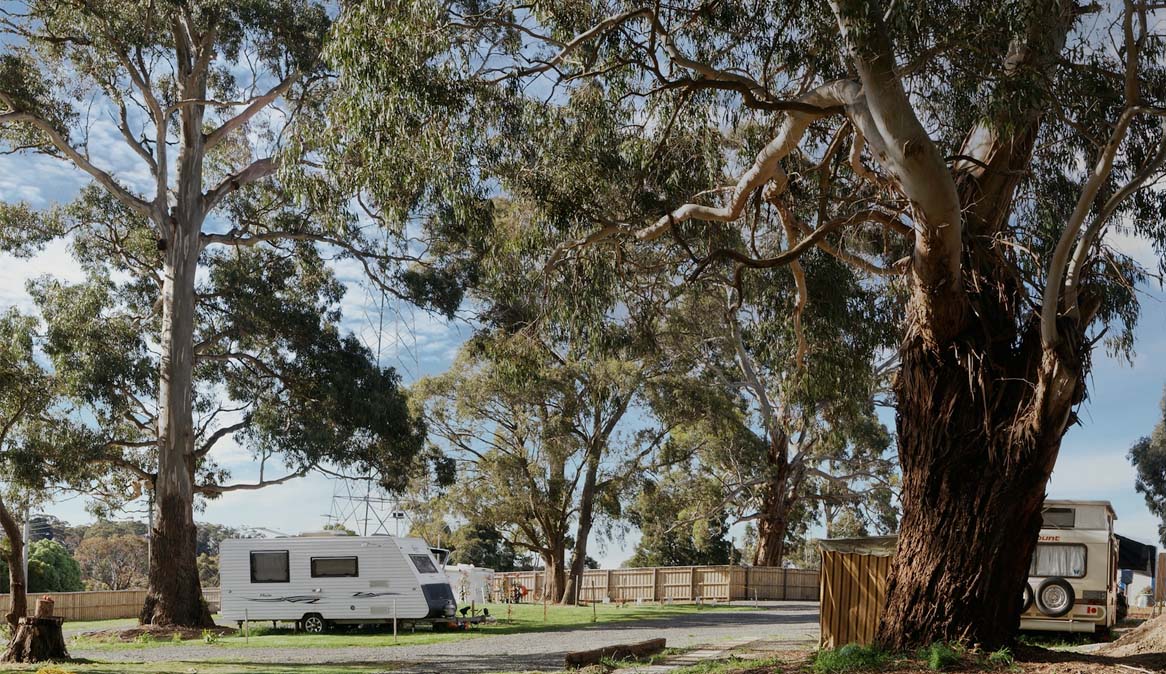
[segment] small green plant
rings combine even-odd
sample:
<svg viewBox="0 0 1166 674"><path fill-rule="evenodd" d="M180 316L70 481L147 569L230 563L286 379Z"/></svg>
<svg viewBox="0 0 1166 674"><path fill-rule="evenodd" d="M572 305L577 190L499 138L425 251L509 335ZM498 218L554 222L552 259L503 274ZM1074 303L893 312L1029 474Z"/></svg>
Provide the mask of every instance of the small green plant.
<svg viewBox="0 0 1166 674"><path fill-rule="evenodd" d="M204 642L209 645L215 644L219 641L220 637L218 633L213 631L209 629L204 629L202 632L202 638Z"/></svg>
<svg viewBox="0 0 1166 674"><path fill-rule="evenodd" d="M171 634L171 643L182 643L182 636L180 632L176 631Z"/></svg>
<svg viewBox="0 0 1166 674"><path fill-rule="evenodd" d="M74 673L59 666L51 665L38 669L34 674L74 674Z"/></svg>
<svg viewBox="0 0 1166 674"><path fill-rule="evenodd" d="M932 644L925 650L925 654L928 666L931 670L941 671L960 664L961 660L961 652L956 648L949 644L941 642L937 642Z"/></svg>
<svg viewBox="0 0 1166 674"><path fill-rule="evenodd" d="M1009 648L1004 647L988 655L987 661L991 664L998 667L1011 667L1015 661L1014 655Z"/></svg>
<svg viewBox="0 0 1166 674"><path fill-rule="evenodd" d="M838 672L868 671L879 669L889 662L889 655L876 646L862 646L855 644L849 644L835 650L819 651L815 657L812 668L816 674L830 674Z"/></svg>
<svg viewBox="0 0 1166 674"><path fill-rule="evenodd" d="M134 637L134 642L138 644L145 645L151 644L155 642L155 636L147 632L143 632Z"/></svg>

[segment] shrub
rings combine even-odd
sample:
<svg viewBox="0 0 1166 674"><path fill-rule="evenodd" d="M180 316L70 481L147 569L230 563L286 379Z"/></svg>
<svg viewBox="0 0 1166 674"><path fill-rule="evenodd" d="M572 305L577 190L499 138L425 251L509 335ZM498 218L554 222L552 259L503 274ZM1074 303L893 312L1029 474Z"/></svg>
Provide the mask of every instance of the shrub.
<svg viewBox="0 0 1166 674"><path fill-rule="evenodd" d="M956 665L960 664L961 660L960 653L957 649L950 645L942 642L937 642L930 645L925 652L927 662L929 669L940 671Z"/></svg>
<svg viewBox="0 0 1166 674"><path fill-rule="evenodd" d="M860 646L853 643L836 650L819 651L814 660L813 671L819 674L826 674L838 672L867 671L878 669L888 663L890 656L876 646Z"/></svg>
<svg viewBox="0 0 1166 674"><path fill-rule="evenodd" d="M51 665L38 669L34 674L74 674L74 672L65 669L59 666Z"/></svg>
<svg viewBox="0 0 1166 674"><path fill-rule="evenodd" d="M218 642L220 637L218 633L213 631L209 629L204 629L202 632L202 637L203 641L207 644L214 644Z"/></svg>
<svg viewBox="0 0 1166 674"><path fill-rule="evenodd" d="M1009 667L1014 664L1015 659L1009 648L1005 647L988 655L988 662L993 665L1001 667Z"/></svg>

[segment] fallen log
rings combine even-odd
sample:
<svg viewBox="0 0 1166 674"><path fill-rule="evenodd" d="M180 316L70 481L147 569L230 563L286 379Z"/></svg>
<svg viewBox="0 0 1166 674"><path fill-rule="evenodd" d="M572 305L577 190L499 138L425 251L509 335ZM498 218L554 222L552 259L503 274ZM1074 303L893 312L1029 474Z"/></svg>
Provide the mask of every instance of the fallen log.
<svg viewBox="0 0 1166 674"><path fill-rule="evenodd" d="M658 638L636 643L609 646L591 650L566 653L565 664L569 667L585 666L599 663L603 659L621 660L646 657L665 650L665 638Z"/></svg>
<svg viewBox="0 0 1166 674"><path fill-rule="evenodd" d="M68 659L68 655L62 629L63 618L45 617L21 617L16 632L7 650L0 659L4 662L31 663L47 661L59 661Z"/></svg>

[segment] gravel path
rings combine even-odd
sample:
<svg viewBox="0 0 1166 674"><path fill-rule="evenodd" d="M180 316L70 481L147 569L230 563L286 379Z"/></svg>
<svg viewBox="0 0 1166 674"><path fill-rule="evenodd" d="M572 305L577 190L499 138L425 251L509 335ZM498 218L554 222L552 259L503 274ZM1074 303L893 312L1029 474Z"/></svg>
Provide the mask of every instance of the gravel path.
<svg viewBox="0 0 1166 674"><path fill-rule="evenodd" d="M374 663L386 665L386 670L411 674L551 670L560 670L565 652L584 650L660 637L666 638L669 647L689 647L733 640L758 639L788 643L791 649L813 647L818 637L818 604L810 602L776 602L760 610L719 611L668 618L592 626L556 631L487 636L434 644L390 647L351 647L320 649L272 649L266 648L228 649L212 646L156 646L144 649L109 651L89 651L79 648L69 649L72 656L105 661L142 662L167 661L200 662L204 661L267 662L316 664L335 663Z"/></svg>

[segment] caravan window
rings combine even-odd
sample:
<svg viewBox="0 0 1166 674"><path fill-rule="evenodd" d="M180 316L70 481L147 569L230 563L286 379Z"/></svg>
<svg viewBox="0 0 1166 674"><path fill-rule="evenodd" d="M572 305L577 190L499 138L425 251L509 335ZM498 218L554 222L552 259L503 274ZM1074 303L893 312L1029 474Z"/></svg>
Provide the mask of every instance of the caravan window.
<svg viewBox="0 0 1166 674"><path fill-rule="evenodd" d="M289 555L288 551L252 551L250 555L250 571L252 583L283 583L290 582Z"/></svg>
<svg viewBox="0 0 1166 674"><path fill-rule="evenodd" d="M1055 507L1045 509L1042 514L1043 527L1048 528L1075 528L1075 508Z"/></svg>
<svg viewBox="0 0 1166 674"><path fill-rule="evenodd" d="M358 577L358 557L328 557L320 558L312 557L311 562L311 577L315 578L322 577Z"/></svg>
<svg viewBox="0 0 1166 674"><path fill-rule="evenodd" d="M423 574L435 574L439 572L432 560L428 555L414 554L415 555L410 555L410 557L418 571Z"/></svg>
<svg viewBox="0 0 1166 674"><path fill-rule="evenodd" d="M1085 545L1073 544L1038 544L1034 553L1029 572L1029 576L1044 577L1058 576L1068 578L1082 578L1086 573L1087 554Z"/></svg>

